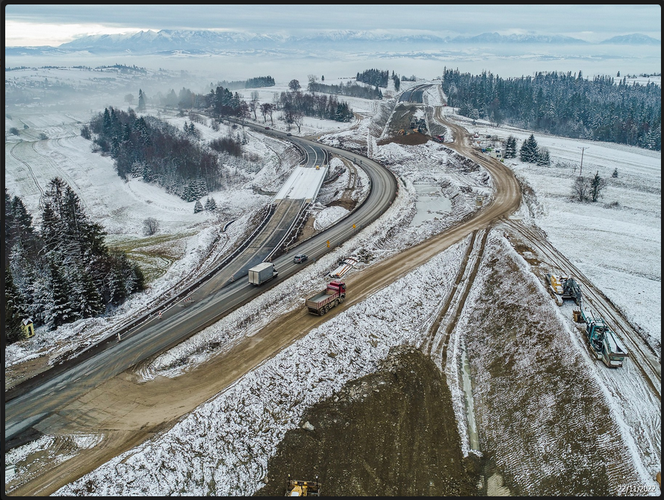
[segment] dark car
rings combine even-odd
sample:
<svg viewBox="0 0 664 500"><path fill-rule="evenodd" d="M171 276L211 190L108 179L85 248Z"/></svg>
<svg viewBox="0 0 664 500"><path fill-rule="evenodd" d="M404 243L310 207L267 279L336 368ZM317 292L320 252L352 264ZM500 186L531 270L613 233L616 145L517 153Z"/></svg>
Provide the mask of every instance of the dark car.
<svg viewBox="0 0 664 500"><path fill-rule="evenodd" d="M294 257L293 262L296 263L301 263L305 262L308 258L309 257L305 254L300 254L295 256Z"/></svg>
<svg viewBox="0 0 664 500"><path fill-rule="evenodd" d="M265 130L270 130L270 127L265 127Z"/></svg>
<svg viewBox="0 0 664 500"><path fill-rule="evenodd" d="M292 133L288 132L290 133L285 134L288 136L292 136Z"/></svg>

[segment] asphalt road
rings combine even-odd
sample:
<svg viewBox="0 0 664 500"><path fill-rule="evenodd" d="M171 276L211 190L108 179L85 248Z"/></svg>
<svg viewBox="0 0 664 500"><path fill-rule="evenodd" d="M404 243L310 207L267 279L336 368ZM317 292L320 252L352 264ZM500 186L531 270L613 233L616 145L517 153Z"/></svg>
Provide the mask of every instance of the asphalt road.
<svg viewBox="0 0 664 500"><path fill-rule="evenodd" d="M233 281L217 291L196 299L184 308L172 308L164 313L161 318L156 318L124 336L121 342L111 344L102 352L82 361L72 363L70 368L15 397L5 403L5 442L12 439L48 418L55 411L108 379L147 358L176 345L197 332L214 323L230 312L276 284L279 280L293 275L304 266L292 263L293 256L297 253L307 253L312 260L319 258L375 220L390 206L395 196L398 185L395 177L383 167L367 158L335 148L320 145L302 138L289 138L305 151L306 162L319 162L326 152L340 155L360 165L368 174L371 184L371 192L365 201L353 212L337 224L300 245L294 250L274 260L275 265L279 271L279 277L257 288L244 280ZM286 138L286 134L270 131L274 135Z"/></svg>
<svg viewBox="0 0 664 500"><path fill-rule="evenodd" d="M102 444L89 449L78 450L74 457L61 463L46 464L35 462L36 476L12 492L18 496L49 495L61 487L173 424L184 415L234 383L241 377L319 325L387 286L474 231L484 228L515 210L520 202L519 186L511 171L499 162L482 158L494 179L494 197L471 218L452 228L398 254L350 276L346 280L351 292L344 303L321 317L308 314L304 306L274 318L268 327L242 339L203 364L178 377L160 377L146 384L138 383L128 370L107 380L77 399L72 398L74 386L68 386L65 380L41 393L41 401L57 409L48 415L38 401L26 401L24 406L35 405L24 412L26 419L44 419L33 427L49 435L81 433L103 436ZM305 251L315 258L327 252L327 240L352 234L361 227L365 217L375 216L388 208L390 201L379 196L390 194L389 188L383 191L389 182L396 182L391 174L365 158L333 148L325 148L361 163L370 176L373 188L372 193L356 211L336 226L302 244L296 251ZM303 267L290 262L291 256L277 259L281 277ZM459 130L453 148L465 153L470 149ZM207 297L207 308L225 307L223 296ZM247 283L236 282L232 287L238 293L251 288ZM17 411L11 418L16 422L21 421ZM162 327L178 328L166 321ZM273 286L277 281L263 286ZM77 373L72 378L84 376Z"/></svg>
<svg viewBox="0 0 664 500"><path fill-rule="evenodd" d="M425 89L432 86L431 84L425 84L421 85L417 85L412 88L407 90L403 92L399 99L399 102L405 102L422 103L423 101L422 95Z"/></svg>

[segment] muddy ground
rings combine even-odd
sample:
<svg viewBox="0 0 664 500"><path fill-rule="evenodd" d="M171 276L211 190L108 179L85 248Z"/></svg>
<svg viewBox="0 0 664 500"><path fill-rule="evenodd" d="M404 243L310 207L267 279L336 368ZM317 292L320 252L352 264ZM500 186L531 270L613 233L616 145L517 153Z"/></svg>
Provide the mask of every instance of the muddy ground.
<svg viewBox="0 0 664 500"><path fill-rule="evenodd" d="M321 486L321 496L357 495L366 496L472 496L482 493L479 489L481 462L473 453L464 459L452 405L451 396L443 375L430 358L414 347L393 348L379 371L349 383L340 392L317 404L305 413L301 424L310 423L314 430L301 428L289 431L268 464L267 484L256 495L285 495L288 473L293 479L314 480L317 476Z"/></svg>

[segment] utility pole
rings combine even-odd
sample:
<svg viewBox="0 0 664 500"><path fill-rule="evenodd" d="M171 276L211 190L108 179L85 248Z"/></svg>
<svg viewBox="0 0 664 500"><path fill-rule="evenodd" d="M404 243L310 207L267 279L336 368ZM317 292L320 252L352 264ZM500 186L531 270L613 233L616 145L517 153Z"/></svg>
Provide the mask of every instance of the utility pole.
<svg viewBox="0 0 664 500"><path fill-rule="evenodd" d="M578 147L582 150L581 157L580 171L579 176L580 178L582 175L582 170L583 158L583 154L585 149L589 149L589 147Z"/></svg>

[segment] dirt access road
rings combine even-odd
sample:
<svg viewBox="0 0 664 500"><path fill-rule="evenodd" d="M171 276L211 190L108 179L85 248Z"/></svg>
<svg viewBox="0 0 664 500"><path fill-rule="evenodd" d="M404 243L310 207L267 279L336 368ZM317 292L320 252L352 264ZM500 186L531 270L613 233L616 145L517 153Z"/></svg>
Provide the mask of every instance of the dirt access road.
<svg viewBox="0 0 664 500"><path fill-rule="evenodd" d="M470 218L449 230L347 278L348 289L352 290L344 304L333 309L324 317L309 316L304 307L275 319L270 325L253 336L245 338L231 349L183 375L172 379L159 378L145 383L138 383L132 369L124 372L67 405L43 422L44 433L66 436L72 434L95 434L102 437L100 443L59 465L47 469L35 462L34 477L10 493L21 496L49 495L64 485L71 482L116 456L175 424L179 418L228 387L238 379L322 323L402 277L471 233L488 227L494 222L509 215L519 207L521 200L520 187L512 172L497 160L478 154L468 146L465 129L450 125L454 130L455 142L450 146L462 155L474 159L488 170L494 181L493 199Z"/></svg>

